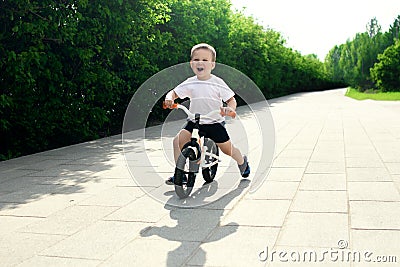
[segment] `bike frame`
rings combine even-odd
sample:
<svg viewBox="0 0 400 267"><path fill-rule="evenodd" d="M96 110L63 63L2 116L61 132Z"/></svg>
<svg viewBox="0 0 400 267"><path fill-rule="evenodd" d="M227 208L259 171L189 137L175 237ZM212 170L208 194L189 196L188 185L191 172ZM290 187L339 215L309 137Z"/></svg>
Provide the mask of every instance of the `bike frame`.
<svg viewBox="0 0 400 267"><path fill-rule="evenodd" d="M199 133L200 121L200 117L212 118L212 116L220 113L220 110L211 111L211 112L205 115L195 114L192 113L184 106L176 103L170 108L175 109L181 109L187 114L189 119L195 120L195 126L192 132L191 139L185 146L191 148L194 152L198 159L199 157L198 153L200 153L200 159L196 163L197 167L191 166L195 168L194 172L198 172L200 168L205 168L210 167L216 164L220 161L219 156L206 150L206 148L204 145L204 136L200 137ZM205 157L207 156L211 157L216 160L211 160L211 163L205 163ZM236 114L233 110L231 117L235 118ZM196 142L200 147L194 146L192 142ZM165 109L166 107L164 104L163 106ZM197 151L199 147L200 151Z"/></svg>

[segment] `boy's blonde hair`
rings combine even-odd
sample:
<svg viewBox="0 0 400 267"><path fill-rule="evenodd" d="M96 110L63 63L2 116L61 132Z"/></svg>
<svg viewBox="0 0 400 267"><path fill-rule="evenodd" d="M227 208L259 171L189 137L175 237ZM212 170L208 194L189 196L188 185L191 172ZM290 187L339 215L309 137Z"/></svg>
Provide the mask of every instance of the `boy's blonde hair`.
<svg viewBox="0 0 400 267"><path fill-rule="evenodd" d="M212 60L215 61L216 61L216 50L210 45L205 43L201 43L199 44L198 44L192 47L191 52L191 59L193 56L193 54L196 50L201 49L209 49L207 50L211 51L212 55Z"/></svg>

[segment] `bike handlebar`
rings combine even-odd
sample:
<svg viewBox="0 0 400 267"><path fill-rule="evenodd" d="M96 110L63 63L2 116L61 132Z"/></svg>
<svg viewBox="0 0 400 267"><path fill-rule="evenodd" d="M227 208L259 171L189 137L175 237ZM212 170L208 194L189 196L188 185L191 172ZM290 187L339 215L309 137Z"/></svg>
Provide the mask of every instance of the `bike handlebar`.
<svg viewBox="0 0 400 267"><path fill-rule="evenodd" d="M194 119L195 118L195 114L191 113L186 107L177 103L172 104L171 108L170 106L169 108L163 101L163 109L168 109L166 108L175 109L181 109L187 114L190 119ZM208 113L209 114L201 115L201 117L212 118L213 118L213 115L219 114L223 115L220 113L223 111L219 110L215 110ZM235 118L236 117L236 113L235 111L231 109L228 115L227 113L226 116L231 116L229 117Z"/></svg>

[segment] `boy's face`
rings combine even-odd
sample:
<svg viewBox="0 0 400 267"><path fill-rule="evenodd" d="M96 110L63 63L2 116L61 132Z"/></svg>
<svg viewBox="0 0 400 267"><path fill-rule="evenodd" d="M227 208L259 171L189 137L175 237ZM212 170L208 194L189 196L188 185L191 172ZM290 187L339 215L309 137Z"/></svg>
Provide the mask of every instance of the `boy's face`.
<svg viewBox="0 0 400 267"><path fill-rule="evenodd" d="M201 48L194 51L190 63L191 67L193 71L196 75L199 80L206 80L210 78L211 76L211 72L215 67L215 61L213 61L212 56L212 52L207 49Z"/></svg>

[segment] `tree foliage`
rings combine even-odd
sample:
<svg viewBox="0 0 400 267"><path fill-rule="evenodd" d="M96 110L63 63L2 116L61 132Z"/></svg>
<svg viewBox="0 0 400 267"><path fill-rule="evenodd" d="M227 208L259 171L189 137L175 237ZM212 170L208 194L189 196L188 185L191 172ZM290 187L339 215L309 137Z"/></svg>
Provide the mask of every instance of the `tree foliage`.
<svg viewBox="0 0 400 267"><path fill-rule="evenodd" d="M336 81L344 82L361 91L376 87L383 89L377 77L384 76L398 76L399 72L385 73L378 74L377 72L383 71L383 67L376 67L373 75L371 70L378 61L385 49L394 45L399 38L400 16L398 16L390 27L388 32L382 33L381 28L376 18L371 19L367 25L365 33L358 33L353 39L346 42L331 49L325 60L325 67L330 76ZM386 58L395 54L391 53L384 59L380 59L386 62L392 59ZM398 88L394 90L400 90L400 86ZM389 72L389 69L384 70Z"/></svg>
<svg viewBox="0 0 400 267"><path fill-rule="evenodd" d="M254 80L267 98L279 96L297 91L326 89L335 86L322 64L314 55L305 56L285 46L285 41L279 33L262 27L252 18L232 10L230 0L120 0L114 1L100 0L42 1L9 0L0 2L0 132L0 160L97 138L120 132L124 114L130 99L138 87L153 74L166 67L188 61L190 48L198 42L208 42L217 49L217 61L239 69ZM163 111L155 106L153 114L160 115Z"/></svg>
<svg viewBox="0 0 400 267"><path fill-rule="evenodd" d="M371 76L378 88L384 92L391 91L399 91L400 85L400 41L397 41L397 43L387 48L383 54L378 55L378 61L371 70Z"/></svg>

